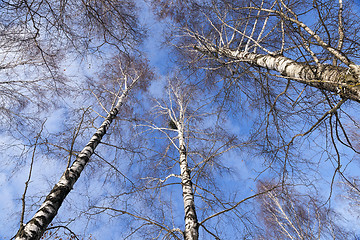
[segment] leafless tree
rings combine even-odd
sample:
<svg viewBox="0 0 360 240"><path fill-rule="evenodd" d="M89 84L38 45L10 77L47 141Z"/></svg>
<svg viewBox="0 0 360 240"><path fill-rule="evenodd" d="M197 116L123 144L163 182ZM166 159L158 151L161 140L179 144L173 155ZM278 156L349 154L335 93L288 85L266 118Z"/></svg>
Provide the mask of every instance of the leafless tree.
<svg viewBox="0 0 360 240"><path fill-rule="evenodd" d="M247 106L257 109L258 114L256 135L263 152L268 154L269 158L282 162L285 175L289 165L296 166L289 162L291 158L301 158L301 152L297 152L294 144L300 142L313 133L319 131L326 131L326 135L330 136L327 146L333 149L330 158L335 159L335 172L343 176L341 166L341 154L338 150L338 144L347 146L357 153L344 126L347 122L353 122L353 111L359 108L356 104L359 100L359 72L356 37L359 27L354 21L356 14L352 9L352 1L345 2L341 1L314 1L310 3L302 1L234 1L220 1L208 2L188 1L181 5L189 11L191 6L198 6L195 10L202 18L201 24L197 24L200 20L191 21L190 14L185 14L181 20L176 20L179 13L175 10L167 12L167 16L173 17L178 24L177 33L181 37L174 40L181 52L190 56L187 63L210 72L219 73L218 77L211 75L213 79L223 80L220 91L228 91L227 95L237 99ZM164 6L171 3L165 1L155 1L155 5L162 13L166 12ZM246 107L240 111L249 111ZM344 105L349 100L354 101Z"/></svg>
<svg viewBox="0 0 360 240"><path fill-rule="evenodd" d="M115 93L117 100L108 113L104 121L90 140L77 156L73 163L65 171L57 184L55 185L46 198L44 202L32 219L25 224L21 226L15 238L16 239L39 239L45 231L52 220L57 215L58 210L75 183L78 179L85 166L94 152L112 122L117 115L125 101L129 92L137 83L140 79L144 77L141 70L146 74L146 69L136 69L134 64L130 59L125 59L121 62L118 63L123 75L116 80L122 89Z"/></svg>
<svg viewBox="0 0 360 240"><path fill-rule="evenodd" d="M68 65L67 60L80 62L89 57L97 56L97 65L104 65L105 61L119 54L125 55L135 51L136 47L142 40L144 33L138 22L137 7L133 1L61 1L33 1L0 1L0 95L1 105L0 110L1 120L0 125L2 132L21 142L28 140L29 144L23 144L20 158L25 157L25 151L32 151L33 137L37 135L37 131L45 118L49 117L58 106L65 103L64 99L73 97L74 102L78 100L77 95L92 94L84 90L82 76L75 78L63 68L63 64ZM71 143L57 144L55 136L45 136L34 146L45 146L69 151L67 165L71 170L72 155L77 154L75 145L76 141L84 131L84 122L96 124L94 119L89 120L89 103L79 115L78 126L67 134L60 134L58 139L65 140L73 132ZM122 66L124 71L118 77L122 86L114 92L116 100L133 87L131 80L137 79L133 72L129 75L128 73L135 69L132 62L125 71L126 64ZM35 238L39 238L55 215L40 224L40 229L35 230ZM107 107L107 111L118 111L120 100ZM109 117L106 124L112 121L114 113L105 112ZM24 161L19 162L13 161L14 166L24 165ZM11 147L11 143L4 142L4 149ZM102 124L101 134L109 127ZM138 77L147 78L143 75L140 68ZM124 76L130 77L124 82ZM53 214L57 213L57 209L53 209ZM28 234L23 233L19 232L19 236ZM55 205L61 205L62 200ZM120 65L125 64L120 61ZM33 155L31 167L34 159Z"/></svg>
<svg viewBox="0 0 360 240"><path fill-rule="evenodd" d="M173 19L175 27L168 41L178 49L179 61L203 77L205 83L218 92L217 101L223 101L234 107L233 114L239 116L247 115L254 122L251 139L257 142L253 152L257 156L264 156L266 169L258 172L280 176L284 185L290 179L292 183L296 182L318 187L323 183L330 187L329 201L333 195L336 181L338 177L348 182L353 173L349 169L350 165L355 166L353 161L359 153L356 140L350 137L352 131L358 131L356 117L356 113L359 109L359 62L357 34L360 28L356 20L358 6L352 1L314 1L310 2L293 0L260 1L199 1L191 0L176 4L172 1L153 1L155 10L160 16ZM332 172L330 177L324 171Z"/></svg>
<svg viewBox="0 0 360 240"><path fill-rule="evenodd" d="M348 232L344 231L336 222L336 213L322 204L318 197L299 193L290 186L284 186L280 187L259 196L259 201L261 209L259 215L265 226L265 231L263 235L258 237L260 239L321 239L325 238L338 239L348 239L352 236ZM270 182L260 182L258 186L258 191L264 192L264 190L274 186L274 184Z"/></svg>

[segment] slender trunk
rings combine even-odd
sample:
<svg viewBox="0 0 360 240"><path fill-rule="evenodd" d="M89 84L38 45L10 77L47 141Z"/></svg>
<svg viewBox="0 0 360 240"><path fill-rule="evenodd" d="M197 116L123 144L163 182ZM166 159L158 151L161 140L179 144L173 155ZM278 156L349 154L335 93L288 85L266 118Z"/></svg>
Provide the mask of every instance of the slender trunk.
<svg viewBox="0 0 360 240"><path fill-rule="evenodd" d="M225 47L219 48L206 44L201 46L194 46L195 49L207 55L214 57L215 54L229 59L249 63L255 66L270 70L274 70L278 72L283 76L291 78L296 81L320 89L339 94L343 97L359 102L360 102L360 77L353 74L351 69L349 68L327 65L317 66L304 63L300 63L281 55L269 55L259 54L234 50Z"/></svg>
<svg viewBox="0 0 360 240"><path fill-rule="evenodd" d="M187 159L187 153L185 145L184 131L183 120L181 122L177 124L178 129L179 145L179 155L180 153L179 161L181 173L181 180L184 206L185 218L185 223L184 240L198 240L198 222L195 208L194 197L191 178L191 172L188 166Z"/></svg>
<svg viewBox="0 0 360 240"><path fill-rule="evenodd" d="M78 179L86 164L88 163L89 159L105 134L111 123L116 116L126 97L131 88L135 85L136 81L134 81L129 87L125 89L122 95L120 96L116 106L111 111L100 127L97 130L88 143L79 154L70 168L67 168L58 182L52 189L39 209L30 221L21 227L15 237L15 240L39 240L48 226L56 215L61 205L68 194L72 189L73 186Z"/></svg>

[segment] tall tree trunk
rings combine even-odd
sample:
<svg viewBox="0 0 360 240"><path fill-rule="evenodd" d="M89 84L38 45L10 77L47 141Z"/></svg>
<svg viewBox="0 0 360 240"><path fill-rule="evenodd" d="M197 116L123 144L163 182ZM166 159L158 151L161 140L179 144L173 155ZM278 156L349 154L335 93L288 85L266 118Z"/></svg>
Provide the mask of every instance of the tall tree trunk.
<svg viewBox="0 0 360 240"><path fill-rule="evenodd" d="M266 55L235 50L225 47L218 48L209 44L202 43L198 46L194 46L195 49L205 54L214 58L218 55L229 59L249 63L255 66L270 70L274 70L278 72L283 76L291 78L296 81L320 89L339 94L343 97L359 102L360 102L360 77L353 73L352 68L339 67L325 64L320 66L311 65L304 63L300 63L281 55Z"/></svg>
<svg viewBox="0 0 360 240"><path fill-rule="evenodd" d="M185 145L184 129L183 120L183 114L180 109L180 120L177 124L178 131L179 145L179 155L180 153L179 161L181 173L181 179L183 199L184 205L185 219L185 223L184 240L198 240L198 226L199 228L195 207L194 196L191 177L191 172L188 166L187 159L187 153Z"/></svg>
<svg viewBox="0 0 360 240"><path fill-rule="evenodd" d="M39 209L33 217L28 223L21 227L15 237L15 240L39 240L48 226L56 215L61 205L66 197L72 189L74 184L78 179L85 166L88 162L102 138L106 133L107 130L118 113L120 108L123 104L128 94L128 93L138 80L138 78L133 81L130 86L125 89L119 98L117 104L110 112L102 124L97 130L88 143L79 154L70 168L67 168L58 182L52 189Z"/></svg>

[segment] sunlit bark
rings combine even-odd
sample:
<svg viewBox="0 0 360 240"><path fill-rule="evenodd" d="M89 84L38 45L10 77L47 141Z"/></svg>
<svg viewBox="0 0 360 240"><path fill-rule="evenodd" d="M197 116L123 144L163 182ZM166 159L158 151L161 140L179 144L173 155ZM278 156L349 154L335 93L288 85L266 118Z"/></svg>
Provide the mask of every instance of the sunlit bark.
<svg viewBox="0 0 360 240"><path fill-rule="evenodd" d="M246 62L254 66L276 71L284 77L290 78L298 82L314 87L341 95L342 97L351 99L360 103L360 82L355 75L352 74L350 68L341 67L337 67L330 65L326 65L316 66L298 62L281 55L267 55L235 50L224 47L219 48L206 44L193 47L203 53L213 57L215 54L228 59L231 61Z"/></svg>
<svg viewBox="0 0 360 240"><path fill-rule="evenodd" d="M179 155L180 153L179 161L181 173L181 181L183 197L184 208L185 216L185 223L184 240L198 240L198 222L195 207L194 196L191 177L191 172L188 166L187 159L187 154L185 144L184 129L183 118L181 118L180 122L177 123L179 142ZM184 116L183 110L180 104L180 116Z"/></svg>

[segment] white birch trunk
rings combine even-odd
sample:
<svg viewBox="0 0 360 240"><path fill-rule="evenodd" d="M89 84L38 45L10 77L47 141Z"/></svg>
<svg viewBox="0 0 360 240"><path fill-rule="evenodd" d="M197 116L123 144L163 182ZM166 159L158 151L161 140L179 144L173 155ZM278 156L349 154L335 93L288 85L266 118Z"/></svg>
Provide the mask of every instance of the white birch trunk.
<svg viewBox="0 0 360 240"><path fill-rule="evenodd" d="M360 102L360 77L352 73L351 68L340 67L329 65L316 66L297 62L289 58L279 55L269 55L259 54L235 50L230 49L225 47L219 48L209 45L195 46L195 49L207 55L214 57L214 54L233 60L250 63L254 66L276 71L283 76L290 78L296 81L307 85L338 94L345 98Z"/></svg>
<svg viewBox="0 0 360 240"><path fill-rule="evenodd" d="M183 118L181 117L181 121L177 123L179 142L179 155L180 153L179 161L181 173L181 179L183 198L185 217L185 223L184 240L198 240L198 227L199 227L195 208L194 195L192 186L192 182L190 172L187 161L187 153L185 145ZM183 116L183 113L181 111L180 116Z"/></svg>
<svg viewBox="0 0 360 240"><path fill-rule="evenodd" d="M102 124L97 130L90 140L77 157L71 167L66 170L56 185L52 189L39 209L33 217L28 223L21 227L15 237L15 240L39 240L48 226L56 215L61 205L68 194L72 190L73 186L80 176L81 173L85 166L88 162L94 151L109 127L111 123L118 113L120 108L123 104L128 93L135 84L137 79L128 87L127 87L119 98L117 104L110 112Z"/></svg>

